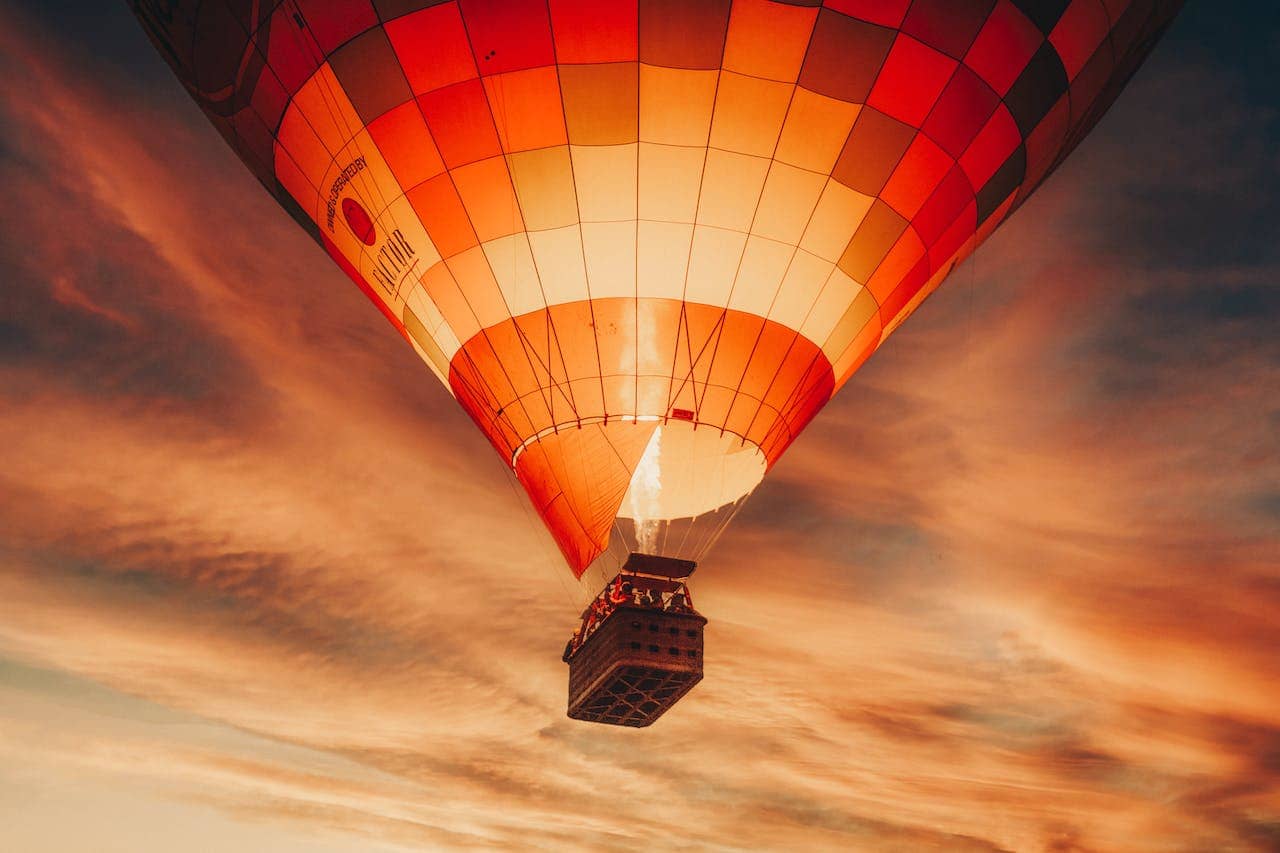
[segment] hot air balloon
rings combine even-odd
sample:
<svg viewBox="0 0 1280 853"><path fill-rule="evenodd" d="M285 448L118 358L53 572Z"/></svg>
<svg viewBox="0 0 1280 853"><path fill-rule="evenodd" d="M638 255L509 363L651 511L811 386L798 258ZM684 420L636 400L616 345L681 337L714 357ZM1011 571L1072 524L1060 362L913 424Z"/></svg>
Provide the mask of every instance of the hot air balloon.
<svg viewBox="0 0 1280 853"><path fill-rule="evenodd" d="M593 603L569 647L571 717L647 726L700 679L703 618L692 607L685 580L738 508L823 405L962 260L1023 202L1096 123L1178 10L1174 0L321 0L131 0L136 16L194 98L259 180L369 298L456 398L519 480L576 577L592 566L621 571Z"/></svg>

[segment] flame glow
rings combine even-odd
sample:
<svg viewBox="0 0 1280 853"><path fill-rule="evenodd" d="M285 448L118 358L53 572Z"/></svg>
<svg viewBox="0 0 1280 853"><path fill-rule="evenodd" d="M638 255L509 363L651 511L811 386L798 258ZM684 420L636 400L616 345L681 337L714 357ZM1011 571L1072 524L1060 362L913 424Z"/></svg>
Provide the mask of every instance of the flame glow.
<svg viewBox="0 0 1280 853"><path fill-rule="evenodd" d="M656 536L661 516L659 506L662 487L660 458L662 427L658 426L655 430L633 475L629 492L629 515L635 522L636 539L641 552L656 553Z"/></svg>

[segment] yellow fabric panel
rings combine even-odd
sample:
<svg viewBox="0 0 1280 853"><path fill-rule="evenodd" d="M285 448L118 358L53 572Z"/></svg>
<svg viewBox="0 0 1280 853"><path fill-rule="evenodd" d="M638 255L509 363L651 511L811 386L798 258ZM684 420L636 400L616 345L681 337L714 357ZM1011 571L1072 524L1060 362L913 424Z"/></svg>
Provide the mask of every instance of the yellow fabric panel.
<svg viewBox="0 0 1280 853"><path fill-rule="evenodd" d="M848 308L862 291L862 287L837 267L830 274L818 298L812 307L800 328L801 333L812 341L826 341Z"/></svg>
<svg viewBox="0 0 1280 853"><path fill-rule="evenodd" d="M526 229L532 231L559 228L579 221L573 174L568 145L511 154L506 158Z"/></svg>
<svg viewBox="0 0 1280 853"><path fill-rule="evenodd" d="M535 264L543 284L544 293L548 304L560 304L589 298L580 226L576 224L545 231L530 231L528 237Z"/></svg>
<svg viewBox="0 0 1280 853"><path fill-rule="evenodd" d="M582 230L584 251L589 288L592 299L621 296L634 297L636 293L636 226L634 221L613 223L582 223Z"/></svg>
<svg viewBox="0 0 1280 853"><path fill-rule="evenodd" d="M683 296L694 225L682 223L657 222L642 220L638 224L638 273L640 285L645 295L653 297L679 299Z"/></svg>
<svg viewBox="0 0 1280 853"><path fill-rule="evenodd" d="M752 233L794 245L799 243L827 180L824 176L774 161L770 167L752 229Z"/></svg>
<svg viewBox="0 0 1280 853"><path fill-rule="evenodd" d="M701 198L698 206L697 223L746 232L749 228L771 160L766 158L709 149L702 184Z"/></svg>
<svg viewBox="0 0 1280 853"><path fill-rule="evenodd" d="M786 118L775 156L782 162L828 175L837 161L859 112L861 106L817 94L797 86Z"/></svg>
<svg viewBox="0 0 1280 853"><path fill-rule="evenodd" d="M772 304L778 292L795 251L794 245L753 235L748 239L737 278L729 304L732 308L761 316L768 316Z"/></svg>
<svg viewBox="0 0 1280 853"><path fill-rule="evenodd" d="M792 329L799 329L834 267L834 263L820 258L803 250L798 250L793 257L768 317L772 320Z"/></svg>
<svg viewBox="0 0 1280 853"><path fill-rule="evenodd" d="M746 234L737 231L698 225L694 231L685 300L719 306L726 306L746 241Z"/></svg>
<svg viewBox="0 0 1280 853"><path fill-rule="evenodd" d="M835 366L846 353L847 349L859 333L870 322L875 322L878 314L879 307L871 293L863 287L840 317L822 348L828 359ZM838 369L836 375L842 375Z"/></svg>
<svg viewBox="0 0 1280 853"><path fill-rule="evenodd" d="M482 248L501 291L508 310L513 317L545 307L541 285L527 237L523 232L500 238L482 244Z"/></svg>
<svg viewBox="0 0 1280 853"><path fill-rule="evenodd" d="M854 233L874 201L872 197L864 195L848 188L836 181L828 181L819 200L800 244L801 248L834 263L838 261L849 243Z"/></svg>
<svg viewBox="0 0 1280 853"><path fill-rule="evenodd" d="M694 221L697 210L706 154L706 148L677 147L642 142L639 146L639 217L643 219L690 223Z"/></svg>
<svg viewBox="0 0 1280 853"><path fill-rule="evenodd" d="M501 291L481 247L474 246L446 260L446 264L463 293L482 329L507 319L510 315Z"/></svg>
<svg viewBox="0 0 1280 853"><path fill-rule="evenodd" d="M580 215L582 222L632 221L636 219L637 143L608 146L571 146L571 154Z"/></svg>

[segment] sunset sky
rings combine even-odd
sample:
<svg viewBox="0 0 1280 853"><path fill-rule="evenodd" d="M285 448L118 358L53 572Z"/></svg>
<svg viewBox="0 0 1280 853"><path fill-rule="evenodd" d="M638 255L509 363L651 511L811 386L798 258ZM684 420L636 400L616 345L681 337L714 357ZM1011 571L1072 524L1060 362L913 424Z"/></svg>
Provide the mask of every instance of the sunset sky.
<svg viewBox="0 0 1280 853"><path fill-rule="evenodd" d="M562 647L592 589L578 585L489 443L375 308L258 185L180 87L122 1L0 0L0 483L0 850L25 851L741 850L1264 851L1280 849L1280 109L1274 83L1280 17L1269 4L1191 2L1105 119L1062 168L855 376L779 462L693 580L698 607L708 618L705 681L649 730L616 729L567 720Z"/></svg>

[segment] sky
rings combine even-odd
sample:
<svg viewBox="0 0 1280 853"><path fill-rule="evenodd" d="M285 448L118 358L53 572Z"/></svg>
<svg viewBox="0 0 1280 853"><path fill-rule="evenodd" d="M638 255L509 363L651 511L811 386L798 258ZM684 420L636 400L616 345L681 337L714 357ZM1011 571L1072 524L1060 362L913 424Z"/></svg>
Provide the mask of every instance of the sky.
<svg viewBox="0 0 1280 853"><path fill-rule="evenodd" d="M13 851L701 850L1262 851L1280 848L1280 104L1267 76L1280 49L1280 17L1265 4L1191 2L1109 114L1062 168L854 377L782 459L694 579L696 602L708 619L705 681L651 729L617 729L567 720L561 651L584 597L488 443L383 318L262 190L198 112L121 3L0 1L0 418L0 844Z"/></svg>

